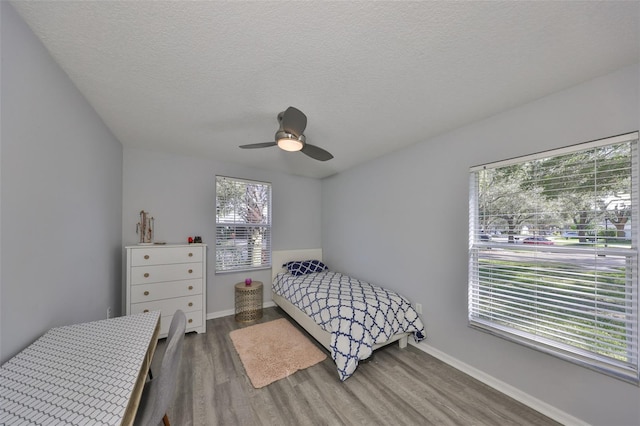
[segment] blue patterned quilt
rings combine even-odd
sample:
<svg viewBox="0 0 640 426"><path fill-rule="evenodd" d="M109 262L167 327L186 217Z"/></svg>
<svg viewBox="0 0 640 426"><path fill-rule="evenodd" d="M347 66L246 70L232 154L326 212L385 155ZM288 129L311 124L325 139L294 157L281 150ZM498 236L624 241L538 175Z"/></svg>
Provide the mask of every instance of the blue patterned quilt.
<svg viewBox="0 0 640 426"><path fill-rule="evenodd" d="M294 276L289 273L279 273L274 280L273 292L285 298L309 316L326 331L331 332L331 355L337 366L340 380L344 381L354 373L359 361L368 358L372 353L373 344L386 342L395 334L407 332L412 333L417 343L425 337L423 324L408 300L394 292L336 272L326 271L299 276Z"/></svg>

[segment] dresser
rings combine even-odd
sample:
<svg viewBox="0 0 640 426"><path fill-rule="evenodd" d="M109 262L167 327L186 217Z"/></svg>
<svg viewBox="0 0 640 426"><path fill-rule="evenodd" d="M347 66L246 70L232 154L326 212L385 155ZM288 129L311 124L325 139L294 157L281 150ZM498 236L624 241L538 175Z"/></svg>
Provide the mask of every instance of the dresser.
<svg viewBox="0 0 640 426"><path fill-rule="evenodd" d="M179 309L185 312L187 319L186 331L206 332L206 244L190 244L188 245L138 245L126 247L126 281L125 310L127 315L155 311L161 311L161 323L159 337L166 337L174 312Z"/></svg>

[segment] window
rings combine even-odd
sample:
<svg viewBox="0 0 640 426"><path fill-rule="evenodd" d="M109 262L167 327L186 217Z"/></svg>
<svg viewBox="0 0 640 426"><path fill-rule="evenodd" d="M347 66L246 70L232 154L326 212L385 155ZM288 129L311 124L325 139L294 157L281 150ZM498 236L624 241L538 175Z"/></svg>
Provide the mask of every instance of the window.
<svg viewBox="0 0 640 426"><path fill-rule="evenodd" d="M468 319L471 326L633 383L639 383L638 326L638 245L639 221L638 132L506 161L473 167L470 173L469 266Z"/></svg>
<svg viewBox="0 0 640 426"><path fill-rule="evenodd" d="M216 272L226 272L270 268L271 264L271 184L262 182L252 181L220 176L216 176Z"/></svg>

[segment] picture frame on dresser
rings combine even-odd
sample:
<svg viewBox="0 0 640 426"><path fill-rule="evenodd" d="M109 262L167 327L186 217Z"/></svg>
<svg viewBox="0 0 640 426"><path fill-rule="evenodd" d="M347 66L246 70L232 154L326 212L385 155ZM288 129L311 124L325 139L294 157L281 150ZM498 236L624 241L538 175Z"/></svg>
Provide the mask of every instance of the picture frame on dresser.
<svg viewBox="0 0 640 426"><path fill-rule="evenodd" d="M125 314L129 315L151 311L161 311L161 317L159 338L166 337L175 310L181 309L187 317L186 332L206 333L206 272L207 244L165 244L167 245L134 245L125 247L126 253Z"/></svg>

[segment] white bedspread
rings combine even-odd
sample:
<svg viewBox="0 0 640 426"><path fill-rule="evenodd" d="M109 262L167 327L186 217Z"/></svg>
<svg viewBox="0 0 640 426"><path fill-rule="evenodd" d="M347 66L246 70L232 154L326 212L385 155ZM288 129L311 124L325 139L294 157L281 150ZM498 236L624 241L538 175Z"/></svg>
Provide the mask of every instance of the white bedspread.
<svg viewBox="0 0 640 426"><path fill-rule="evenodd" d="M420 341L425 337L423 324L408 300L394 292L336 272L326 271L298 276L287 273L278 273L273 284L273 292L285 298L309 316L325 330L331 333L331 355L337 366L340 380L344 381L353 374L360 360L367 358L372 354L372 345L385 342L397 333L412 332L415 340Z"/></svg>

